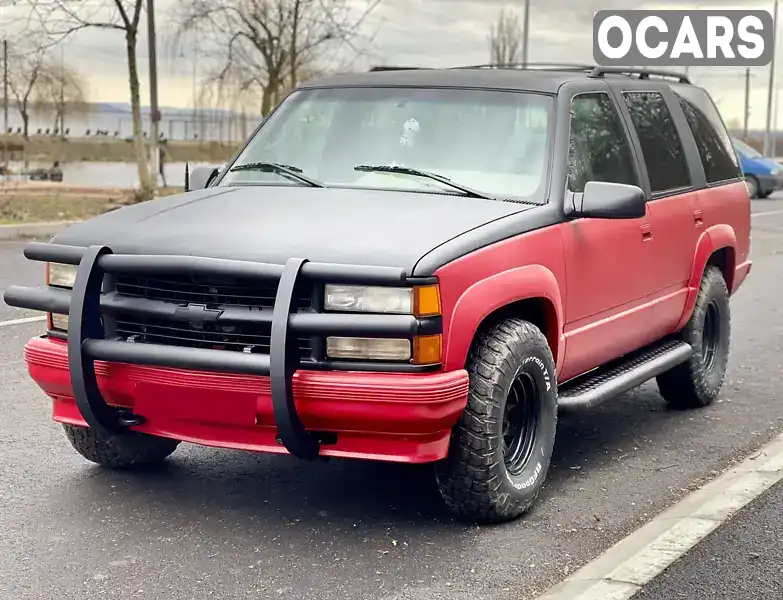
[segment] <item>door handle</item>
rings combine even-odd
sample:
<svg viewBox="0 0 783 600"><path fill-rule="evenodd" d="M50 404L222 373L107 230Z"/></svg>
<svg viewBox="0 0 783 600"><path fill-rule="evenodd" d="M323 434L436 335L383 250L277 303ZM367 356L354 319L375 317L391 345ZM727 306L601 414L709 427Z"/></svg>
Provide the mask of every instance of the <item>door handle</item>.
<svg viewBox="0 0 783 600"><path fill-rule="evenodd" d="M642 241L652 241L653 237L651 228L651 224L645 224L641 226Z"/></svg>
<svg viewBox="0 0 783 600"><path fill-rule="evenodd" d="M701 209L697 209L693 211L694 218L694 222L696 227L702 227L704 223L703 220L703 212Z"/></svg>

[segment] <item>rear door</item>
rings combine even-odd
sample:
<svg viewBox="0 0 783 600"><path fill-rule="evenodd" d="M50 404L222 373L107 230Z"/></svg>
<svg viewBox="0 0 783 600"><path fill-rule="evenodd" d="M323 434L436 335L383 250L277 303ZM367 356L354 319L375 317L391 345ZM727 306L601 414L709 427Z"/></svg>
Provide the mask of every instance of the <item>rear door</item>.
<svg viewBox="0 0 783 600"><path fill-rule="evenodd" d="M738 184L744 180L740 163L730 137L716 107L706 92L700 88L693 86L678 85L673 87L673 94L677 99L696 145L700 162L703 168L705 183L698 196L698 203L703 215L705 229L720 223L728 223L734 227L739 242L749 231L749 200L744 197L742 187Z"/></svg>

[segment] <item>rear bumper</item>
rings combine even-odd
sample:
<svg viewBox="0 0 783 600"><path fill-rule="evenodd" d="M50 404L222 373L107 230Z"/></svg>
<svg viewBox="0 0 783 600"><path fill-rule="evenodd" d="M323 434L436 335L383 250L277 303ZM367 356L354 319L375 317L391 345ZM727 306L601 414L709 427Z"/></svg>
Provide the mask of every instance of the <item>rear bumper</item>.
<svg viewBox="0 0 783 600"><path fill-rule="evenodd" d="M320 455L414 463L432 462L444 458L447 452L450 432L467 403L468 376L466 371L413 374L297 370L292 378L294 402L303 424L309 432L327 432L332 435L321 444ZM143 416L145 423L130 428L136 431L210 446L284 454L288 451L277 439L269 377L178 369L96 361L95 370L100 391L107 404L132 410L133 414ZM75 402L69 373L67 343L56 339L40 336L29 341L24 350L30 376L53 400L53 419L59 422L83 426L87 425Z"/></svg>

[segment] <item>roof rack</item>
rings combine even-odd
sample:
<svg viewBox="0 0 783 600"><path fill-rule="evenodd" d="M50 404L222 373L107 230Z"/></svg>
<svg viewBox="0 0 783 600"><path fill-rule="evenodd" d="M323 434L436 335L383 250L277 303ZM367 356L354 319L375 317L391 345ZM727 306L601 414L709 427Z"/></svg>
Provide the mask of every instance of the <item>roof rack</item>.
<svg viewBox="0 0 783 600"><path fill-rule="evenodd" d="M670 71L653 69L627 67L597 66L592 69L589 76L593 78L604 78L606 74L632 75L637 74L639 79L649 79L651 75L676 79L681 83L685 83L690 84L691 82L687 75Z"/></svg>
<svg viewBox="0 0 783 600"><path fill-rule="evenodd" d="M453 69L509 69L528 70L581 71L591 71L595 68L594 64L589 65L585 64L565 63L511 63L502 65L490 64L482 64L451 67Z"/></svg>

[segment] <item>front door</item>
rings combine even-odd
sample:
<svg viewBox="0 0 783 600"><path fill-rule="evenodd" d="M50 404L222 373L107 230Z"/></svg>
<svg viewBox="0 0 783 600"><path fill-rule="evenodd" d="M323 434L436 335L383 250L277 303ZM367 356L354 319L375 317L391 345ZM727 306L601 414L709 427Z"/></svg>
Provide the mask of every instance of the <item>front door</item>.
<svg viewBox="0 0 783 600"><path fill-rule="evenodd" d="M642 219L575 219L563 225L563 235L568 268L565 312L566 358L560 381L586 371L654 340L655 320L650 298L654 293L658 281L651 274L656 264L657 239L653 233L650 208ZM582 192L587 181L602 181L642 186L640 182L640 170L625 126L612 96L604 92L589 92L574 96L571 108L571 132L568 187L571 192Z"/></svg>

